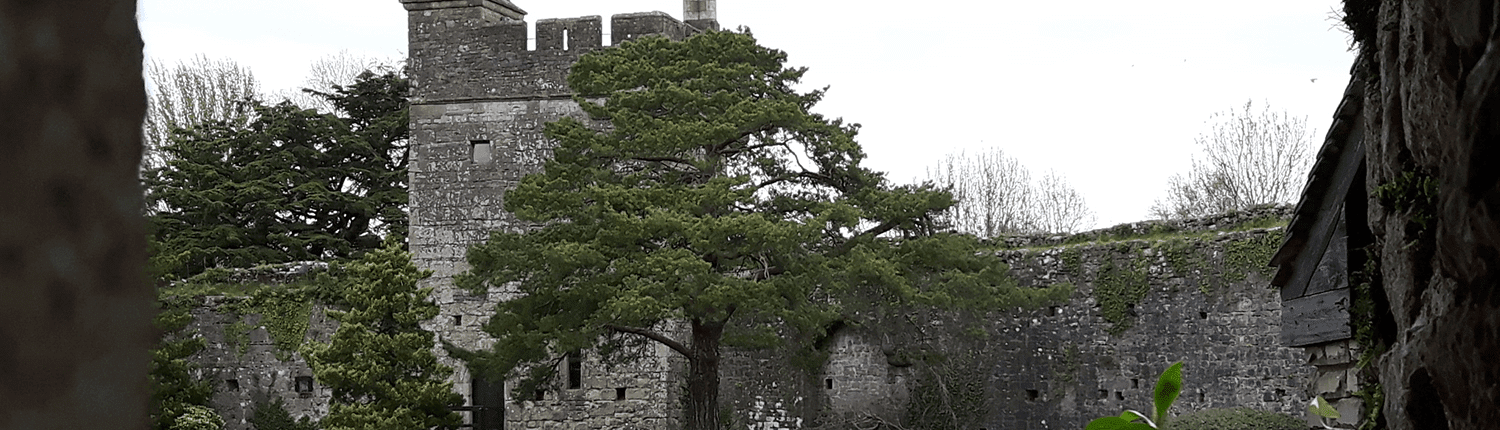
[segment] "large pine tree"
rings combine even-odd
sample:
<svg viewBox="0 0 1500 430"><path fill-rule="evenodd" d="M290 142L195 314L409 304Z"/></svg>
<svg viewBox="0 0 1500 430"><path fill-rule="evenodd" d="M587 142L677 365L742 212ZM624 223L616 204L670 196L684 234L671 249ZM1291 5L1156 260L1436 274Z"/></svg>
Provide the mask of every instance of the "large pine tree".
<svg viewBox="0 0 1500 430"><path fill-rule="evenodd" d="M567 80L584 112L611 125L601 130L569 118L548 124L544 133L558 144L543 173L529 176L505 196L507 211L544 227L525 233L497 233L467 254L473 271L458 280L461 286L477 289L514 285L523 296L498 305L498 313L483 328L499 340L491 350L473 355L471 365L504 373L529 368L542 378L554 357L622 337L649 339L683 355L687 362L686 428L696 430L719 429L718 372L721 345L780 346L783 338L814 340L834 321L854 317L845 311L857 300L983 307L1002 282L1003 264L974 252L972 238L942 233L935 216L953 204L952 196L927 186L893 186L880 174L859 165L865 156L855 138L858 126L811 113L823 91L800 93L793 88L806 69L785 67L785 53L758 45L748 33L712 32L680 41L649 37L585 55L574 65Z"/></svg>

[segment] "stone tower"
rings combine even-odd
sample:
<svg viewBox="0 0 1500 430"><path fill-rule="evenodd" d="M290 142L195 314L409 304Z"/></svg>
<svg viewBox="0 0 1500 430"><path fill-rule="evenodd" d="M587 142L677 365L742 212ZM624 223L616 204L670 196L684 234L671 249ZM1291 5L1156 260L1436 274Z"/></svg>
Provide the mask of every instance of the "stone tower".
<svg viewBox="0 0 1500 430"><path fill-rule="evenodd" d="M684 0L684 22L698 29L705 31L718 30L719 26L716 16L716 0Z"/></svg>
<svg viewBox="0 0 1500 430"><path fill-rule="evenodd" d="M491 231L520 231L529 228L504 209L505 194L527 174L539 171L552 146L542 134L544 124L567 116L587 120L565 82L570 66L583 54L605 47L600 16L536 21L534 47L529 47L526 12L508 0L400 0L409 15L409 71L412 84L410 119L410 246L416 265L434 273L422 286L432 288L442 313L426 325L442 339L467 349L487 348L492 342L479 328L492 314L495 303L515 293L497 288L478 295L454 288L451 278L467 269L465 257L468 247L485 241ZM560 415L593 428L667 428L675 422L676 389L665 359L632 369L618 368L607 371L589 356L570 358L562 366L558 386L532 394L520 405L505 401L507 384L473 377L462 362L440 353L441 361L455 369L454 386L474 407L467 418L479 429L546 427ZM699 30L660 11L611 16L612 45L649 34L681 38ZM712 21L712 2L708 2L708 20Z"/></svg>

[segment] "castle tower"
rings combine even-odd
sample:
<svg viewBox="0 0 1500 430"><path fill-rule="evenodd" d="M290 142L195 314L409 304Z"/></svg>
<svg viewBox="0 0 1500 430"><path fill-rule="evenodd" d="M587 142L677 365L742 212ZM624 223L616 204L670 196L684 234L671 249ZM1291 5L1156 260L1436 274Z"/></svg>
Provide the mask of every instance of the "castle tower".
<svg viewBox="0 0 1500 430"><path fill-rule="evenodd" d="M454 287L452 277L468 269L464 255L470 246L484 242L492 231L523 231L531 227L504 210L505 194L526 175L540 170L553 146L542 133L544 124L567 116L587 121L565 80L571 66L584 53L604 48L601 16L540 20L535 23L535 47L529 49L526 12L508 0L400 0L409 18L409 71L411 82L409 180L409 247L417 267L434 272L421 286L433 288L432 298L440 305L440 316L423 324L443 340L470 350L486 348L493 342L479 327L493 314L496 302L511 298L515 292L498 287L477 295ZM455 369L454 388L481 410L470 410L467 420L477 429L550 427L552 418L564 414L590 424L590 428L667 428L676 420L676 386L665 379L664 362L649 368L605 372L590 356L567 362L564 383L520 404L506 400L508 384L474 378L462 362L440 352L440 360ZM654 33L680 39L697 30L659 11L612 16L613 44Z"/></svg>
<svg viewBox="0 0 1500 430"><path fill-rule="evenodd" d="M719 30L719 26L716 15L716 0L684 0L684 11L683 18L684 22L702 31L715 31Z"/></svg>

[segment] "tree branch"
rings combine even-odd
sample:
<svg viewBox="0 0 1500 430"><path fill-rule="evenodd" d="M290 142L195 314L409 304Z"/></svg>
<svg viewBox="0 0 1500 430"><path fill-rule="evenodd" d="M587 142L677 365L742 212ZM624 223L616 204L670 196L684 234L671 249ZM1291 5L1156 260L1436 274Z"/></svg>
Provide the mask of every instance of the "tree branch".
<svg viewBox="0 0 1500 430"><path fill-rule="evenodd" d="M638 335L660 343L689 358L694 357L688 347L674 340L663 335L647 329L633 327L605 324L605 328L613 331Z"/></svg>

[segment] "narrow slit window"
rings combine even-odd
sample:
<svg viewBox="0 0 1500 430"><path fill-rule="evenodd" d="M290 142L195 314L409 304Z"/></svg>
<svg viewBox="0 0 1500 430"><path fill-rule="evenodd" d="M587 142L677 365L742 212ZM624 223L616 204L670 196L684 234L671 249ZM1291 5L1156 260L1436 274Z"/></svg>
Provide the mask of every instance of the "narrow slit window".
<svg viewBox="0 0 1500 430"><path fill-rule="evenodd" d="M833 379L829 378L825 379L825 388L830 390L833 389L834 384Z"/></svg>
<svg viewBox="0 0 1500 430"><path fill-rule="evenodd" d="M492 146L490 140L471 140L471 161L475 164L490 164L493 160Z"/></svg>
<svg viewBox="0 0 1500 430"><path fill-rule="evenodd" d="M568 29L564 29L562 32L562 48L565 52L570 49L569 39L570 33Z"/></svg>
<svg viewBox="0 0 1500 430"><path fill-rule="evenodd" d="M567 359L568 373L568 389L577 389L581 388L581 359L576 353L574 354L570 354Z"/></svg>

